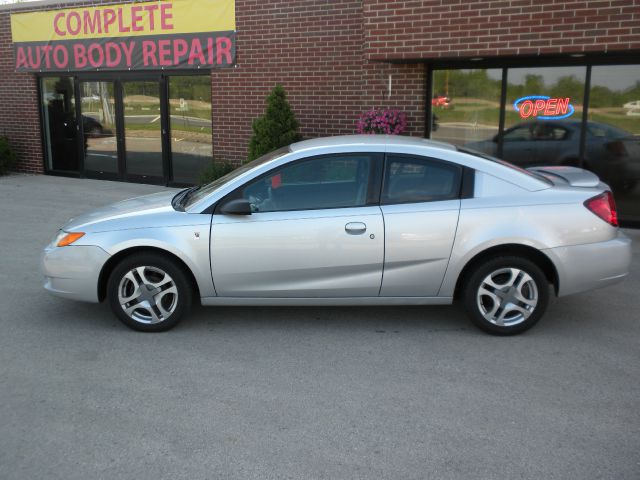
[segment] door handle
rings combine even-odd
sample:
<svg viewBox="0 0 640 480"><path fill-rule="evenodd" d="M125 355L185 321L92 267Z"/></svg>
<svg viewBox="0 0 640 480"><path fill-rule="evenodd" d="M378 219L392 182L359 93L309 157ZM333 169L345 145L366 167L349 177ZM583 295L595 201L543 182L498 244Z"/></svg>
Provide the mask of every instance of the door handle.
<svg viewBox="0 0 640 480"><path fill-rule="evenodd" d="M345 230L348 234L353 235L358 235L362 234L366 232L366 224L361 222L350 222L345 225Z"/></svg>

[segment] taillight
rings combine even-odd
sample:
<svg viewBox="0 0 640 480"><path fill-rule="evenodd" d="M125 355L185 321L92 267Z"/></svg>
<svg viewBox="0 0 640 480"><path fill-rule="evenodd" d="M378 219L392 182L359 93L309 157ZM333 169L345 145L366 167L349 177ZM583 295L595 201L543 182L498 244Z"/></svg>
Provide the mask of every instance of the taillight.
<svg viewBox="0 0 640 480"><path fill-rule="evenodd" d="M623 142L621 141L613 141L611 142L610 142L605 145L607 150L611 153L616 156L622 157L627 155L627 151Z"/></svg>
<svg viewBox="0 0 640 480"><path fill-rule="evenodd" d="M617 210L614 198L612 192L607 191L597 196L589 199L584 202L585 207L602 219L613 226L618 226Z"/></svg>

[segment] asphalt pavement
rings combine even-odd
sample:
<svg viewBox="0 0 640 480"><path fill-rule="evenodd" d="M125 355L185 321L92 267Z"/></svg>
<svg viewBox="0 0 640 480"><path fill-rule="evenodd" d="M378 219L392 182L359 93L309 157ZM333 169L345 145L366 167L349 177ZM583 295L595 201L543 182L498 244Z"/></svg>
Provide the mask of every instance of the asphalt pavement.
<svg viewBox="0 0 640 480"><path fill-rule="evenodd" d="M85 304L51 297L41 287L39 253L69 217L112 201L164 189L153 186L45 176L10 175L0 181L0 479L262 479L536 479L639 479L640 467L640 231L628 231L635 240L632 275L622 284L598 291L553 300L544 319L528 333L510 338L491 337L472 327L459 307L285 308L199 308L175 329L159 335L130 331L116 320L106 305Z"/></svg>

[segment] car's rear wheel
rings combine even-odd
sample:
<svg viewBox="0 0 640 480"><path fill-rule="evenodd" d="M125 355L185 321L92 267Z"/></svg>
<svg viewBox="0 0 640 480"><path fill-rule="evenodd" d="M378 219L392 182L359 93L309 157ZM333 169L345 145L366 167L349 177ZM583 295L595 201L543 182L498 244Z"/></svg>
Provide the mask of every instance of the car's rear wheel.
<svg viewBox="0 0 640 480"><path fill-rule="evenodd" d="M169 258L161 255L149 253L150 254L135 254L122 260L112 271L107 284L107 297L112 310L124 324L133 329L148 332L165 331L175 326L188 311L192 300L192 293L188 277L177 263Z"/></svg>
<svg viewBox="0 0 640 480"><path fill-rule="evenodd" d="M510 335L520 333L532 327L543 315L549 301L549 284L542 270L533 262L525 258L510 256L493 258L475 267L466 277L463 285L462 300L465 308L472 322L481 329L489 333L499 335Z"/></svg>

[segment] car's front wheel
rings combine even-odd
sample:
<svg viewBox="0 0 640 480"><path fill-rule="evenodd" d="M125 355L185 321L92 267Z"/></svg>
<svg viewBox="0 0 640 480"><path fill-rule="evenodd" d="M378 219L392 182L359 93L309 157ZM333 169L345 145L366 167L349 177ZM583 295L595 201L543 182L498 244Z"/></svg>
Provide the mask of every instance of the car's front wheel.
<svg viewBox="0 0 640 480"><path fill-rule="evenodd" d="M520 333L532 327L543 315L549 301L549 284L543 271L533 262L527 259L513 256L494 257L475 267L466 277L463 285L462 300L465 308L472 322L481 329L489 333L499 335L510 335Z"/></svg>
<svg viewBox="0 0 640 480"><path fill-rule="evenodd" d="M188 311L192 300L192 293L188 277L176 262L167 257L151 253L142 253L126 257L112 271L107 284L107 296L111 309L124 324L133 329L148 332L165 331L175 326Z"/></svg>

